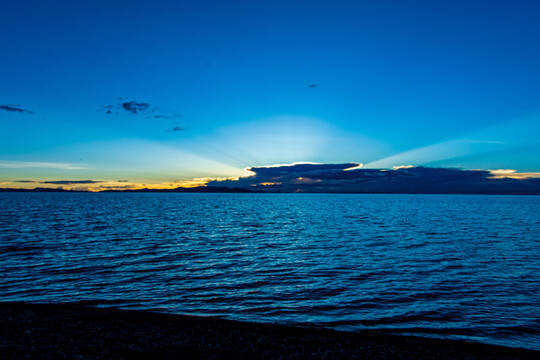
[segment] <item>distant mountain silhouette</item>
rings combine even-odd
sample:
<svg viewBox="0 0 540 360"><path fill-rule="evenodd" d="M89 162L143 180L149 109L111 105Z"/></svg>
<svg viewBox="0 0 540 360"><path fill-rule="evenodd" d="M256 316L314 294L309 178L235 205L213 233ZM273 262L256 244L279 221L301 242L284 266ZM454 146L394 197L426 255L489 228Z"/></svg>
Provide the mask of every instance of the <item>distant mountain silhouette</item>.
<svg viewBox="0 0 540 360"><path fill-rule="evenodd" d="M11 188L0 188L0 192L84 192L86 191L76 190L69 190L58 188L46 188L36 187L38 188L31 189Z"/></svg>
<svg viewBox="0 0 540 360"><path fill-rule="evenodd" d="M254 175L239 178L235 180L216 180L208 182L207 186L188 188L180 187L173 189L102 189L101 192L144 192L177 193L255 193L259 192L270 193L350 193L415 194L465 194L540 195L540 179L537 173L515 173L516 177L508 176L497 176L490 170L467 170L455 168L402 167L391 169L360 168L357 163L331 164L321 164L303 163L290 165L259 167L253 167L249 169ZM81 192L85 190L66 190L59 188L13 189L0 189L4 192ZM70 183L81 183L84 181L71 181ZM84 180L93 184L98 181ZM59 181L49 183L61 183Z"/></svg>
<svg viewBox="0 0 540 360"><path fill-rule="evenodd" d="M160 193L252 193L263 192L261 191L252 191L252 190L235 187L233 188L209 186L210 187L200 186L199 187L189 188L184 188L180 187L173 189L150 189L146 188L140 189L134 189L112 190L114 189L103 190L100 192L126 192L133 193L143 192ZM43 188L39 187L34 189L6 188L0 188L0 192L90 192L85 190L70 190L58 188Z"/></svg>
<svg viewBox="0 0 540 360"><path fill-rule="evenodd" d="M186 188L180 187L173 189L149 189L145 188L141 189L110 190L104 190L101 192L140 192L177 193L245 193L262 192L260 191L254 191L247 189L236 187L231 188L225 187L207 186L198 186L200 187Z"/></svg>

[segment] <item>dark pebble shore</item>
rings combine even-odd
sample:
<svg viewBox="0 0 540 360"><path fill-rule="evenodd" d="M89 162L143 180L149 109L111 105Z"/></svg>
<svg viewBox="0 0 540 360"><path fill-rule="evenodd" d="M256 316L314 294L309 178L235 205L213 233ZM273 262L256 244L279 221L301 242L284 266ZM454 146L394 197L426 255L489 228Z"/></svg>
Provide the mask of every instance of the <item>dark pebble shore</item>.
<svg viewBox="0 0 540 360"><path fill-rule="evenodd" d="M176 315L139 311L88 307L78 304L46 304L0 303L0 359L235 359L540 359L540 352L530 350L458 341L383 334L372 332L344 332L326 329L231 321L217 318Z"/></svg>

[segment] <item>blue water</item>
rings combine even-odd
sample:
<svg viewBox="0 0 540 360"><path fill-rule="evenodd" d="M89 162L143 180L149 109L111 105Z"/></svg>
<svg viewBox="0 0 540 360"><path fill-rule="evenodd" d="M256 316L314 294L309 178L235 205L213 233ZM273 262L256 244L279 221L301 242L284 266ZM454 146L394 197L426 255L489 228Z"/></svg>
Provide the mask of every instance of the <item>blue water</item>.
<svg viewBox="0 0 540 360"><path fill-rule="evenodd" d="M0 301L68 302L85 300L97 305L205 315L217 315L233 319L285 323L306 323L348 330L376 329L380 331L470 340L540 350L540 197L510 196L291 194L0 193Z"/></svg>

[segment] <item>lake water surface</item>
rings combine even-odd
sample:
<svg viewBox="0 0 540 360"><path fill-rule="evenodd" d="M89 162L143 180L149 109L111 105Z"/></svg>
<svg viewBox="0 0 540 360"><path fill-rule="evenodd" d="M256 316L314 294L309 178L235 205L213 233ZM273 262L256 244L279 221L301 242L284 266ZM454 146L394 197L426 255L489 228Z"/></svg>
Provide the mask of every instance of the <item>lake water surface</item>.
<svg viewBox="0 0 540 360"><path fill-rule="evenodd" d="M0 301L64 302L83 301L102 306L156 310L174 313L222 316L232 319L284 323L306 323L348 330L372 329L389 332L462 339L540 350L540 197L528 196L283 194L57 193L0 193Z"/></svg>

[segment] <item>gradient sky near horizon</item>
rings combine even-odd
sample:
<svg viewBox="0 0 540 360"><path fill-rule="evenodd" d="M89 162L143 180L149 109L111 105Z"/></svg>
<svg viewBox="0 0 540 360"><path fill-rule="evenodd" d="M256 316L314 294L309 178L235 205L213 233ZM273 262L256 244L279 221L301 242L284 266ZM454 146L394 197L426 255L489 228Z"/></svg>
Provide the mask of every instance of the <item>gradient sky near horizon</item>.
<svg viewBox="0 0 540 360"><path fill-rule="evenodd" d="M35 181L97 180L113 183L186 184L194 178L243 176L247 167L298 162L335 163L358 162L371 169L406 165L482 169L512 169L522 172L540 172L540 2L536 1L99 1L2 1L0 16L0 186L35 187Z"/></svg>

